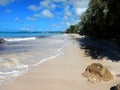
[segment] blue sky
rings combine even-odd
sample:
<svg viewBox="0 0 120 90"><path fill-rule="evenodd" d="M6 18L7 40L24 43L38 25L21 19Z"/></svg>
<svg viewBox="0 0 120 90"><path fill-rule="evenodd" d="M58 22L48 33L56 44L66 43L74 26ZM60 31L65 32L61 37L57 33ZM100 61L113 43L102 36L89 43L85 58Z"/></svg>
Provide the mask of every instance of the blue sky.
<svg viewBox="0 0 120 90"><path fill-rule="evenodd" d="M69 26L77 23L80 19L80 15L86 10L89 0L0 0L0 31L13 31L11 32L16 31L62 31L66 30Z"/></svg>

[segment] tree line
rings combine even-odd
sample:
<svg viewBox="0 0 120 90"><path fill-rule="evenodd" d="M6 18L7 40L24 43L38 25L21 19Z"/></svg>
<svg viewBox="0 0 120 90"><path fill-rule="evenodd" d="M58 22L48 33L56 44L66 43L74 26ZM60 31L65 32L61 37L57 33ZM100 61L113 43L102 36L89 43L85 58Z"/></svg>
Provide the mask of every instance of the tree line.
<svg viewBox="0 0 120 90"><path fill-rule="evenodd" d="M90 0L90 2L89 2L87 10L82 14L80 18L80 22L79 23L75 25L71 25L66 31L66 33L80 33L78 34L82 35L98 38L106 38L119 39L120 37L120 27L119 29L120 25L120 1L118 0Z"/></svg>

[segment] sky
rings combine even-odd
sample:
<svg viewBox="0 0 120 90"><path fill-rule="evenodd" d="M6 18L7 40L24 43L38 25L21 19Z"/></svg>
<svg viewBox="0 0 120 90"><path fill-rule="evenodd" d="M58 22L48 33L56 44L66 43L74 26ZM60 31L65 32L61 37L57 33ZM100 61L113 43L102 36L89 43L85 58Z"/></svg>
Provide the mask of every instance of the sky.
<svg viewBox="0 0 120 90"><path fill-rule="evenodd" d="M25 31L64 31L71 25L73 25L79 22L80 20L80 16L87 8L89 0L0 0L0 32L8 32Z"/></svg>

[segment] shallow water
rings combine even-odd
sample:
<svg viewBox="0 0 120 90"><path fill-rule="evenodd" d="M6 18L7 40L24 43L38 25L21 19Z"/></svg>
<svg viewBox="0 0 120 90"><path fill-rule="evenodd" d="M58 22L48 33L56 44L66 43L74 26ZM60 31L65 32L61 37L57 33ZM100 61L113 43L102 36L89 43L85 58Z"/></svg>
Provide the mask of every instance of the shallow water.
<svg viewBox="0 0 120 90"><path fill-rule="evenodd" d="M19 76L25 74L29 70L29 66L30 67L36 66L49 59L57 56L62 54L64 53L60 50L64 47L70 44L71 44L69 36L64 34L64 35L51 36L47 37L41 37L34 39L28 40L24 40L16 41L15 39L11 39L14 41L9 41L2 44L0 44L0 85L5 84L13 80Z"/></svg>

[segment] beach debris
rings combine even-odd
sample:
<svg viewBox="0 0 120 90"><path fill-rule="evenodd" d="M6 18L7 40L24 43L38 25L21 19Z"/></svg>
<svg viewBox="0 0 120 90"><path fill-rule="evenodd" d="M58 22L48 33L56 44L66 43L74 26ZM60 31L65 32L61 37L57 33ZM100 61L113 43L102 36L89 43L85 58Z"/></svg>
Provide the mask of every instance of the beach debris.
<svg viewBox="0 0 120 90"><path fill-rule="evenodd" d="M82 73L83 76L89 80L87 81L94 82L107 81L111 80L112 78L113 80L113 76L109 70L101 64L99 63L94 63L90 65L85 69L84 73Z"/></svg>
<svg viewBox="0 0 120 90"><path fill-rule="evenodd" d="M120 90L120 83L118 84L117 85L110 88L110 90Z"/></svg>

